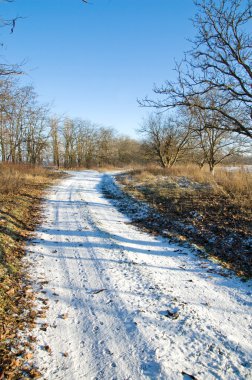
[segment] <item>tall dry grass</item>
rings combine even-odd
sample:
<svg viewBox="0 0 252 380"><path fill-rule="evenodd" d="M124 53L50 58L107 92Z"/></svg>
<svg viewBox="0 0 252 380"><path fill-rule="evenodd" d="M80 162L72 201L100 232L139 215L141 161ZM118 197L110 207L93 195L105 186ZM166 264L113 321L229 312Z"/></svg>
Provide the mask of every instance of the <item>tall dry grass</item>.
<svg viewBox="0 0 252 380"><path fill-rule="evenodd" d="M48 170L43 168L29 165L21 164L14 164L0 163L0 194L4 195L5 194L17 194L26 186L34 183L39 184L39 183L43 184L45 180L50 174Z"/></svg>
<svg viewBox="0 0 252 380"><path fill-rule="evenodd" d="M250 207L252 206L252 173L245 167L236 168L235 170L229 170L224 167L217 167L215 171L214 175L210 173L208 167L203 167L201 170L197 165L189 164L187 165L177 165L170 168L162 168L152 165L147 166L143 168L136 168L133 172L135 177L140 181L145 181L149 182L159 176L172 178L175 180L180 177L185 177L194 182L202 184L209 184L216 193L221 193L226 195L241 206Z"/></svg>

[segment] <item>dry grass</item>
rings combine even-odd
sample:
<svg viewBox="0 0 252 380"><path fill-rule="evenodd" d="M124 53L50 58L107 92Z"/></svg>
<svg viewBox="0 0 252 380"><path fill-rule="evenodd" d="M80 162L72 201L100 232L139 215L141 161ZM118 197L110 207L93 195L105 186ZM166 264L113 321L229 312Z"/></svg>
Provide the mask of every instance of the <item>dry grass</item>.
<svg viewBox="0 0 252 380"><path fill-rule="evenodd" d="M36 167L28 165L8 164L0 164L0 194L18 194L21 189L33 184L43 184L45 180L52 176L52 173L46 169L41 167Z"/></svg>
<svg viewBox="0 0 252 380"><path fill-rule="evenodd" d="M8 379L35 378L38 374L35 368L31 365L27 364L27 352L29 353L29 343L23 342L23 347L20 347L19 332L28 328L34 323L35 314L32 310L32 305L34 296L29 289L29 282L27 277L21 260L24 254L24 245L25 239L31 235L39 220L40 214L40 206L45 186L51 184L59 175L42 168L25 166L25 165L6 165L1 164L0 167L0 378ZM28 362L33 356L30 353Z"/></svg>
<svg viewBox="0 0 252 380"><path fill-rule="evenodd" d="M218 168L214 176L204 167L201 171L197 166L189 165L187 166L177 166L167 169L163 169L152 166L134 170L119 177L124 189L136 198L147 202L163 216L161 226L158 220L156 221L157 227L150 225L156 233L161 233L165 229L176 235L182 235L192 242L203 246L209 254L221 260L228 267L235 269L237 273L243 276L252 276L251 245L252 238L251 227L252 183L252 174L245 170L228 171L224 168Z"/></svg>
<svg viewBox="0 0 252 380"><path fill-rule="evenodd" d="M135 178L139 181L147 182L154 181L158 178L163 177L173 179L176 183L177 177L184 177L189 179L194 182L204 185L210 185L213 191L228 196L234 202L243 207L252 207L252 173L241 167L240 170L228 170L224 167L217 167L213 176L205 166L200 170L198 166L190 164L191 165L178 165L171 168L167 168L163 169L159 167L153 166L137 169L133 171Z"/></svg>

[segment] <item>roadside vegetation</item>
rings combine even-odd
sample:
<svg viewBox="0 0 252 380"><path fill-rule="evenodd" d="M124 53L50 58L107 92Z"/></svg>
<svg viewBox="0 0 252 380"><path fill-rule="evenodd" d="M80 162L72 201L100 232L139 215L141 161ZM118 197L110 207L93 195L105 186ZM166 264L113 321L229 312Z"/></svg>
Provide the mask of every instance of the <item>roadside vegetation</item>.
<svg viewBox="0 0 252 380"><path fill-rule="evenodd" d="M43 198L43 190L61 175L39 167L34 167L26 165L0 164L0 284L0 378L12 379L31 378L35 378L39 376L38 372L33 367L31 362L32 356L31 346L33 342L33 338L30 329L35 323L36 312L33 309L33 301L35 297L30 284L22 258L25 252L24 248L25 240L31 237L34 229L40 220L41 202ZM22 332L25 333L21 339ZM25 335L28 339L23 339Z"/></svg>
<svg viewBox="0 0 252 380"><path fill-rule="evenodd" d="M199 248L200 253L213 257L245 278L252 277L251 252L252 236L251 232L252 174L246 170L229 170L228 165L251 165L252 105L251 36L248 32L251 21L251 2L238 0L196 0L197 12L194 18L194 25L197 33L189 53L185 54L185 60L176 65L177 79L174 83L169 79L162 85L154 88L155 99L147 97L138 102L144 107L150 107L151 111L142 122L138 131L140 140L120 135L112 128L96 124L88 120L50 115L49 105L40 104L33 86L22 86L16 77L23 72L19 66L0 63L0 294L0 379L17 379L40 376L32 364L32 354L29 350L33 341L32 334L26 332L27 340L20 345L20 332L27 331L35 323L36 313L32 308L34 296L22 261L25 239L29 238L40 219L40 210L44 189L61 175L37 166L44 164L52 165L56 168L79 169L127 168L138 167L117 176L125 192L151 205L154 211L149 219L138 220L138 224L155 233L182 240L188 240ZM2 24L13 31L16 19L7 21L2 16Z"/></svg>
<svg viewBox="0 0 252 380"><path fill-rule="evenodd" d="M153 216L146 220L139 220L138 224L156 233L183 241L188 240L199 248L200 253L216 259L221 262L223 266L232 269L239 275L245 278L252 276L251 246L252 238L251 224L252 196L252 173L245 168L239 170L226 167L216 169L215 176L209 175L209 168L204 168L200 170L197 166L184 164L164 169L152 166L133 170L117 177L126 192L136 198L149 204L154 210ZM159 215L154 215L156 210Z"/></svg>

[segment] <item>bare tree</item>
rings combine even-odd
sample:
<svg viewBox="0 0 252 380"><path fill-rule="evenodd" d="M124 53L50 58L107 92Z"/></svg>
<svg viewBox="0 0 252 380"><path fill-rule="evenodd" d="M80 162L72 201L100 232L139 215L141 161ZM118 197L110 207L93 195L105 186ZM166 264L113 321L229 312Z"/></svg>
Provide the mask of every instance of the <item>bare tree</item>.
<svg viewBox="0 0 252 380"><path fill-rule="evenodd" d="M64 149L64 166L67 168L75 167L76 165L76 129L73 120L72 120L68 118L64 122L63 129Z"/></svg>
<svg viewBox="0 0 252 380"><path fill-rule="evenodd" d="M154 88L154 92L165 97L164 99L156 100L146 98L139 104L160 108L171 108L179 106L193 107L218 113L225 121L221 125L221 129L238 133L252 139L252 39L248 29L251 28L252 8L251 0L199 0L195 0L198 11L194 19L194 24L198 32L190 52L185 56L185 60L176 66L178 77L177 82L167 81L163 86ZM219 94L215 104L198 102L198 97L213 91Z"/></svg>
<svg viewBox="0 0 252 380"><path fill-rule="evenodd" d="M52 141L52 150L53 160L53 164L56 165L59 170L60 164L60 150L59 131L59 119L54 117L50 121L50 133Z"/></svg>
<svg viewBox="0 0 252 380"><path fill-rule="evenodd" d="M42 154L46 146L46 137L45 132L47 125L47 117L48 109L44 106L38 105L37 96L32 86L19 87L17 82L13 80L7 79L0 81L0 96L1 100L0 115L0 145L2 161L19 162L25 161L34 164L42 161Z"/></svg>
<svg viewBox="0 0 252 380"><path fill-rule="evenodd" d="M116 144L116 134L114 130L112 128L100 127L98 132L97 141L97 146L98 150L97 155L98 164L99 166L103 166L107 164L111 164L113 165L117 160L118 154L118 150Z"/></svg>
<svg viewBox="0 0 252 380"><path fill-rule="evenodd" d="M204 109L204 104L211 104L213 108L215 108L215 104L218 100L218 92L217 95L215 90L202 96L197 96L197 103L203 106L200 108L193 107L186 110L186 113L189 114L192 121L192 130L195 137L195 148L193 152L193 156L197 158L199 166L202 167L206 162L209 166L210 172L214 173L215 166L229 157L242 152L244 150L246 143L246 138L239 136L238 137L233 133L227 130L223 126L226 122L225 117L216 111Z"/></svg>
<svg viewBox="0 0 252 380"><path fill-rule="evenodd" d="M30 111L28 117L26 121L27 125L26 132L25 142L26 162L33 165L38 164L42 164L43 160L43 154L48 146L48 133L47 133L49 121L47 116L48 112L47 108L44 106L34 106Z"/></svg>
<svg viewBox="0 0 252 380"><path fill-rule="evenodd" d="M77 132L77 161L79 167L83 166L89 168L96 163L97 156L98 152L98 127L90 121L84 120L76 120Z"/></svg>
<svg viewBox="0 0 252 380"><path fill-rule="evenodd" d="M129 165L137 163L143 163L144 159L142 145L140 142L126 136L121 136L116 139L116 146L118 151L117 155L118 159L118 164L121 165Z"/></svg>
<svg viewBox="0 0 252 380"><path fill-rule="evenodd" d="M172 167L185 152L191 135L190 125L180 120L176 120L176 122L170 117L164 118L162 114L151 114L143 123L139 131L145 138L145 145L150 154L155 156L158 160L162 167Z"/></svg>
<svg viewBox="0 0 252 380"><path fill-rule="evenodd" d="M0 78L12 75L22 74L21 68L20 65L14 64L8 64L0 63ZM23 18L21 17L16 17L9 19L7 19L1 15L0 16L0 28L9 28L11 34L12 33L13 33L18 19ZM5 2L11 3L14 1L12 0L2 0ZM0 43L1 46L3 46L3 43Z"/></svg>
<svg viewBox="0 0 252 380"><path fill-rule="evenodd" d="M209 111L203 110L199 110L195 116L194 133L196 138L195 140L199 142L196 146L196 151L198 154L198 158L200 158L200 164L201 168L206 162L208 165L211 173L214 174L215 167L229 157L233 156L238 153L242 151L241 146L237 140L241 140L234 137L234 134L227 131L222 130L219 126L221 122L218 114L213 115L212 112L209 116Z"/></svg>

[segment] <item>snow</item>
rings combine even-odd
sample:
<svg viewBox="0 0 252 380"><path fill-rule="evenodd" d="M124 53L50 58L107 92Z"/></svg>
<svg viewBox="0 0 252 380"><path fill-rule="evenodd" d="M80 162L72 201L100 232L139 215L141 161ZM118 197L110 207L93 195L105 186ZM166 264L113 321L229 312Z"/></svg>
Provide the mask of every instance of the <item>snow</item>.
<svg viewBox="0 0 252 380"><path fill-rule="evenodd" d="M243 172L252 173L252 165L243 165L241 166L226 166L220 167L224 170L232 172L240 171Z"/></svg>
<svg viewBox="0 0 252 380"><path fill-rule="evenodd" d="M46 196L43 221L34 239L27 248L28 260L31 264L31 273L38 290L38 309L43 305L43 299L48 299L47 319L39 318L34 334L37 338L35 360L45 379L77 380L84 379L133 379L189 379L193 376L198 379L252 379L251 372L252 332L251 327L251 303L252 285L251 280L245 283L235 277L224 277L218 274L218 265L198 257L188 248L174 244L163 238L156 237L141 231L129 223L130 219L117 210L113 201L105 198L101 190L101 180L109 177L94 171L73 172L50 190ZM112 181L106 180L106 186L116 189Z"/></svg>

